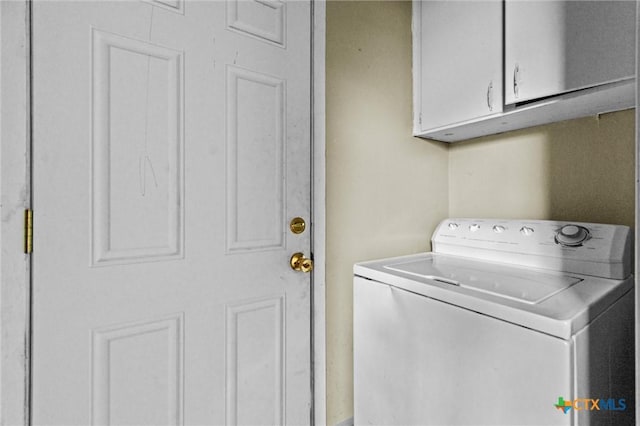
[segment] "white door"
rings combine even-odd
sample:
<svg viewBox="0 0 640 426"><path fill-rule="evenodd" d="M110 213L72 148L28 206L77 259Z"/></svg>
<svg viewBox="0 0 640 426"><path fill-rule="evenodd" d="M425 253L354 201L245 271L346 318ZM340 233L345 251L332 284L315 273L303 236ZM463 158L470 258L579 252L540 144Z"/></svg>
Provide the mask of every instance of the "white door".
<svg viewBox="0 0 640 426"><path fill-rule="evenodd" d="M420 114L417 118L420 132L501 112L503 100L502 95L502 2L492 1L415 1L414 5L417 23L414 36L417 46L415 51L417 56L414 66L418 67L418 80L415 84Z"/></svg>
<svg viewBox="0 0 640 426"><path fill-rule="evenodd" d="M86 1L37 1L33 3L33 198L34 218L33 288L33 424L153 424L309 424L311 399L310 340L310 274L292 270L288 262L294 251L310 255L310 225L301 235L289 231L289 221L297 216L310 220L310 2L242 1L133 0L108 2Z"/></svg>
<svg viewBox="0 0 640 426"><path fill-rule="evenodd" d="M636 2L629 1L531 1L507 0L505 6L505 104L512 104L622 80L633 78L635 71L635 46Z"/></svg>

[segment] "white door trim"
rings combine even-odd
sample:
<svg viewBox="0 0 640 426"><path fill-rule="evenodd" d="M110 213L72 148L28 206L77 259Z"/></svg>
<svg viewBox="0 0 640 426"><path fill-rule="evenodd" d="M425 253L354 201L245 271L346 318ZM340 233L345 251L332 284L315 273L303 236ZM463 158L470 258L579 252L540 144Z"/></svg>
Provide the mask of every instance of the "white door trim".
<svg viewBox="0 0 640 426"><path fill-rule="evenodd" d="M635 398L635 407L638 407L640 403L640 360L638 356L640 345L640 326L638 326L640 319L640 291L638 290L640 269L640 183L640 112L638 106L640 99L640 87L637 83L640 79L640 2L636 2L636 111L635 140L636 138L635 151L635 192L636 196L635 213L635 257L634 261L635 269L635 354L635 375L636 379ZM636 408L636 417L640 411Z"/></svg>
<svg viewBox="0 0 640 426"><path fill-rule="evenodd" d="M30 144L29 23L29 4L27 0L0 3L0 100L0 213L1 217L0 226L0 337L0 423L8 425L27 425L29 421L29 370L30 262L29 256L23 253L23 242L24 210L30 203L30 169L29 148Z"/></svg>
<svg viewBox="0 0 640 426"><path fill-rule="evenodd" d="M325 0L312 0L312 124L312 249L315 267L312 278L312 352L313 420L316 425L326 425L326 379L325 302L325 242L326 230L325 215L326 209L325 186L326 179L325 174L325 64L326 4Z"/></svg>
<svg viewBox="0 0 640 426"><path fill-rule="evenodd" d="M29 46L30 0L0 2L0 91L2 95L0 101L0 308L0 425L29 425L30 341L30 257L23 253L23 211L30 206L30 50ZM326 423L325 302L325 113L324 83L325 79L325 0L313 0L313 111L312 133L313 147L312 174L313 208L312 212L313 246L315 268L313 279L313 399L315 424L321 425Z"/></svg>

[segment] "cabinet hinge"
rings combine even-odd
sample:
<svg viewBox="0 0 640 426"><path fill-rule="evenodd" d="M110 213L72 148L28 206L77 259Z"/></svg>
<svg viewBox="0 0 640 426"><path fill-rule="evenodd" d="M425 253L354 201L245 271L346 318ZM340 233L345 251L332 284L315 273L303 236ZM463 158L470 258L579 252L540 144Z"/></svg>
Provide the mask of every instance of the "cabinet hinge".
<svg viewBox="0 0 640 426"><path fill-rule="evenodd" d="M30 209L26 209L24 213L24 253L28 254L32 253L33 249L33 211Z"/></svg>

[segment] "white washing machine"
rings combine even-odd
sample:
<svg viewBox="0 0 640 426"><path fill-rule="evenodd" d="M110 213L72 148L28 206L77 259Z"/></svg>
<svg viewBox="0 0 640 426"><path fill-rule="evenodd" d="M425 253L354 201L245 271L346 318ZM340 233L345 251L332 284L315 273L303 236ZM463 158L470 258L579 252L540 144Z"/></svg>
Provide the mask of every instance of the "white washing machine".
<svg viewBox="0 0 640 426"><path fill-rule="evenodd" d="M630 425L635 421L634 392L634 316L631 231L628 227L600 224L510 220L450 219L440 224L432 238L433 252L356 264L354 283L354 420L356 425Z"/></svg>

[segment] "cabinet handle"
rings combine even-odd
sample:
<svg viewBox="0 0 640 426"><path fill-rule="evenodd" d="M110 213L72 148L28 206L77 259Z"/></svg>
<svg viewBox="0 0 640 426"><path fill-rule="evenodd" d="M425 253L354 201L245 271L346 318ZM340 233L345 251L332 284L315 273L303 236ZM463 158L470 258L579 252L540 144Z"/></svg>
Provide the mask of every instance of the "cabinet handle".
<svg viewBox="0 0 640 426"><path fill-rule="evenodd" d="M519 83L518 85L519 79L519 75L520 73L518 64L515 64L513 75L513 90L515 98L519 98Z"/></svg>
<svg viewBox="0 0 640 426"><path fill-rule="evenodd" d="M486 100L487 100L487 104L489 111L493 111L493 88L492 81L490 81L487 89Z"/></svg>

